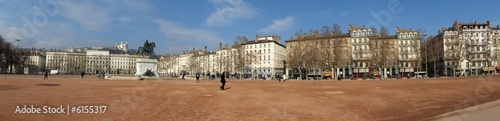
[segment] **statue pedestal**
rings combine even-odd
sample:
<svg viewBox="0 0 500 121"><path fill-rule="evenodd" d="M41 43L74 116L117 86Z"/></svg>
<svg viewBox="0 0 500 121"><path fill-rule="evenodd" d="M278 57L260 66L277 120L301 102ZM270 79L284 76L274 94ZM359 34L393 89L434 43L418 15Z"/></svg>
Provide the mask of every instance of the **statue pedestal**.
<svg viewBox="0 0 500 121"><path fill-rule="evenodd" d="M157 65L158 63L156 59L150 59L140 58L142 59L137 59L136 64L136 74L134 75L142 75L148 70L150 70L155 73L155 77L158 78L157 69Z"/></svg>

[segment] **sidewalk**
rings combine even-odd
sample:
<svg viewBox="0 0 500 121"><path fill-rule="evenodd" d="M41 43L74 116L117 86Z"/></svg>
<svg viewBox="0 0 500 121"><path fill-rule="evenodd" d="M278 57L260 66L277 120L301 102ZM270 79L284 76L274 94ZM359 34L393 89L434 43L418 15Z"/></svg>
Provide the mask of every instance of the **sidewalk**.
<svg viewBox="0 0 500 121"><path fill-rule="evenodd" d="M498 121L500 118L500 114L499 116L500 110L500 100L496 100L496 101L489 102L471 107L443 114L442 114L438 116L426 119L425 120L449 121Z"/></svg>

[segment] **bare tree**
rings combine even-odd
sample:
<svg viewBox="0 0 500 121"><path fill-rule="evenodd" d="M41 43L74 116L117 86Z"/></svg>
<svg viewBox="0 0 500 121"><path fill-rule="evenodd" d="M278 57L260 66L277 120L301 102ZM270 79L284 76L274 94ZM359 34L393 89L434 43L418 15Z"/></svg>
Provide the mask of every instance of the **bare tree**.
<svg viewBox="0 0 500 121"><path fill-rule="evenodd" d="M300 73L300 78L302 78L302 68L304 68L304 63L306 55L306 51L305 51L307 47L303 46L306 44L306 38L305 34L301 33L302 32L298 32L294 34L294 38L292 38L292 40L286 43L287 45L287 61L288 67L298 69L298 70L301 74Z"/></svg>
<svg viewBox="0 0 500 121"><path fill-rule="evenodd" d="M342 33L341 26L339 24L335 23L334 23L332 27L333 31L332 30L333 34L334 35L341 35Z"/></svg>
<svg viewBox="0 0 500 121"><path fill-rule="evenodd" d="M241 78L243 78L243 75L241 73L243 73L245 68L248 68L251 63L252 65L254 59L252 58L255 58L255 55L251 53L246 51L245 46L246 42L248 42L248 38L244 36L237 36L234 42L233 49L233 53L232 55L234 66L235 71L240 73L240 79Z"/></svg>
<svg viewBox="0 0 500 121"><path fill-rule="evenodd" d="M372 51L371 56L372 56L371 60L372 60L369 65L370 68L378 68L379 72L381 76L385 74L382 70L385 68L391 68L391 64L392 66L396 60L395 56L397 55L395 49L394 44L394 40L390 38L380 38L370 41L369 46Z"/></svg>
<svg viewBox="0 0 500 121"><path fill-rule="evenodd" d="M322 33L323 35L327 35L327 36L331 34L332 32L330 29L330 27L325 25L325 26L322 27Z"/></svg>
<svg viewBox="0 0 500 121"><path fill-rule="evenodd" d="M381 37L384 37L389 36L388 30L385 26L381 26L380 28L380 32L379 33Z"/></svg>
<svg viewBox="0 0 500 121"><path fill-rule="evenodd" d="M1 71L0 73L8 73L6 72L7 68L7 63L5 53L6 55L7 49L8 51L10 47L9 43L10 45L10 43L5 42L3 37L0 34L0 71Z"/></svg>

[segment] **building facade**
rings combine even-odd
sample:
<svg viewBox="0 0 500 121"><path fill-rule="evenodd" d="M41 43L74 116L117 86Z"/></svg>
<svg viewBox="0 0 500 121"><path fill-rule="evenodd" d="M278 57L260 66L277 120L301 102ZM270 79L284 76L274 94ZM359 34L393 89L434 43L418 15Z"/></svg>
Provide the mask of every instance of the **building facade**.
<svg viewBox="0 0 500 121"><path fill-rule="evenodd" d="M86 56L84 52L47 52L46 55L46 64L45 66L47 71L50 70L58 70L59 73L69 73L73 74L80 73L80 72L85 71L87 65L86 60Z"/></svg>
<svg viewBox="0 0 500 121"><path fill-rule="evenodd" d="M40 53L31 53L28 57L28 63L27 61L28 66L24 68L24 74L36 74L41 73L45 70L45 66L46 56L45 56Z"/></svg>
<svg viewBox="0 0 500 121"><path fill-rule="evenodd" d="M442 76L475 75L498 73L499 57L498 45L499 37L498 33L500 29L497 27L492 27L490 21L483 23L476 22L460 23L456 20L451 27L439 30L437 35L429 38L429 42L426 46L431 48L427 54L428 54L431 61L429 65L431 75Z"/></svg>
<svg viewBox="0 0 500 121"><path fill-rule="evenodd" d="M397 39L398 56L399 70L398 70L401 75L401 77L405 77L409 75L410 73L410 75L418 70L421 70L421 62L422 60L420 54L420 42L421 38L419 33L411 29L407 30L397 27L396 31Z"/></svg>
<svg viewBox="0 0 500 121"><path fill-rule="evenodd" d="M280 43L281 39L279 35L270 35L266 36L256 36L255 40L249 41L246 39L240 43L232 45L219 43L219 49L214 51L208 51L206 46L204 50L197 50L194 48L188 51L184 51L182 55L168 56L162 57L159 62L163 68L159 68L163 71L169 73L166 75L174 76L178 76L184 73L193 75L198 73L204 75L219 75L223 72L227 72L227 76L251 78L271 78L279 75L283 75L285 71L284 66L286 54L285 53L285 46Z"/></svg>
<svg viewBox="0 0 500 121"><path fill-rule="evenodd" d="M128 42L122 42L115 47L99 47L97 46L89 48L69 48L64 51L61 50L57 51L52 50L45 53L45 58L43 64L46 67L42 67L48 71L51 70L56 70L60 73L67 74L78 74L84 72L89 74L93 74L103 72L110 74L135 74L136 68L136 63L137 59L145 58L149 58L149 56L135 55L128 53L134 53L128 50ZM33 57L30 62L34 62L37 58Z"/></svg>
<svg viewBox="0 0 500 121"><path fill-rule="evenodd" d="M322 78L365 78L379 76L386 78L396 78L400 77L413 76L414 72L420 67L420 45L419 43L420 37L418 32L411 30L406 30L402 28L396 28L396 35L384 35L375 33L373 28L361 27L349 25L349 33L345 34L339 33L326 33L296 34L294 38L286 41L287 47L287 63L293 73L289 75L293 78L303 77L307 75L310 79L311 75L319 76L318 75L318 70Z"/></svg>
<svg viewBox="0 0 500 121"><path fill-rule="evenodd" d="M281 37L277 35L272 35L262 36L256 35L255 40L243 42L244 52L246 55L247 53L249 64L243 69L243 73L248 76L255 78L271 78L285 74L286 52L285 45L281 44Z"/></svg>

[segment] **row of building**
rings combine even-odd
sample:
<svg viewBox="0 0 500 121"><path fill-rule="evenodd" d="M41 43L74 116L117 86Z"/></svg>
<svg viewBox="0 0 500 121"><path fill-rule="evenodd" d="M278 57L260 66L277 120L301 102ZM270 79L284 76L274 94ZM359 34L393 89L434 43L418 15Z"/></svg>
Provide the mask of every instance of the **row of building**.
<svg viewBox="0 0 500 121"><path fill-rule="evenodd" d="M427 34L415 30L396 27L396 35L378 32L376 29L349 25L347 33L337 33L333 32L320 34L316 33L306 34L299 33L289 40L285 41L285 46L280 43L281 39L278 35L256 36L254 40L240 43L243 47L219 44L219 50L213 51L192 49L181 54L161 57L159 66L160 72L169 75L192 74L196 73L207 74L216 74L225 72L237 74L241 73L247 77L257 78L279 76L285 74L292 78L318 77L325 78L359 78L378 77L387 78L414 77L419 74L431 76L449 76L491 74L499 73L500 51L499 26L493 27L488 20L486 23L471 22L467 23L460 23L456 22L450 27L439 30L437 35L427 37ZM241 63L241 55L245 56L245 63ZM247 55L237 53L251 53Z"/></svg>
<svg viewBox="0 0 500 121"><path fill-rule="evenodd" d="M445 27L438 31L438 35L429 37L427 41L422 43L423 47L428 49L421 55L426 55L423 59L428 62L423 65L429 69L431 75L446 76L474 75L498 73L500 62L500 26L491 26L491 22L482 23L475 21L476 22L460 23L456 20L452 26L447 28Z"/></svg>
<svg viewBox="0 0 500 121"><path fill-rule="evenodd" d="M91 74L99 72L102 72L114 74L135 74L136 70L136 62L138 59L149 58L149 56L138 55L134 54L135 52L128 50L128 42L122 42L114 47L103 47L81 48L70 48L63 51L62 50L58 51L54 50L45 51L39 50L34 50L30 52L29 59L27 63L28 66L24 69L24 74L31 74L43 72L47 71L51 71L66 74L64 73L77 74L83 72Z"/></svg>
<svg viewBox="0 0 500 121"><path fill-rule="evenodd" d="M196 50L194 47L192 50L183 52L183 54L179 55L165 56L159 58L159 66L160 74L165 74L171 76L178 76L182 74L189 74L216 75L226 71L231 76L251 78L270 78L274 76L285 74L285 66L286 56L285 45L281 43L281 36L275 35L259 36L257 34L254 40L249 40L245 37L240 43L236 43L232 45L219 43L219 49L214 51L208 51L206 45L204 50Z"/></svg>
<svg viewBox="0 0 500 121"><path fill-rule="evenodd" d="M431 76L449 76L489 74L498 73L500 61L500 26L492 27L490 21L483 23L476 22L460 23L456 21L452 26L438 31L437 35L427 37L427 34L410 29L405 29L397 27L395 35L379 32L375 29L350 25L348 27L348 33L329 32L320 34L316 33L305 34L299 33L292 38L285 41L286 44L281 43L281 37L277 35L260 36L256 35L254 40L249 40L245 37L239 38L242 40L231 45L219 43L219 49L209 51L205 45L204 50L194 48L179 55L162 56L158 58L158 71L159 75L176 76L184 74L192 74L215 75L226 71L230 75L243 76L249 78L269 78L277 76L286 75L291 78L314 76L325 78L364 78L373 77L394 78L411 76L427 73ZM57 70L61 73L78 73L83 71L87 73L94 73L98 71L115 74L134 74L137 59L149 57L134 54L128 50L128 43L121 43L114 47L72 48L65 51L50 51L42 53L33 52L30 56L29 69L25 69L25 73L31 73L49 70Z"/></svg>
<svg viewBox="0 0 500 121"><path fill-rule="evenodd" d="M349 25L349 32L336 34L332 33L307 35L303 34L296 35L293 39L286 41L287 49L287 62L291 70L289 74L291 78L305 77L305 73L308 76L327 78L365 78L377 76L381 76L387 78L405 77L413 74L419 69L420 61L420 34L411 29L396 28L396 35L392 35L376 34L374 28L361 27Z"/></svg>

